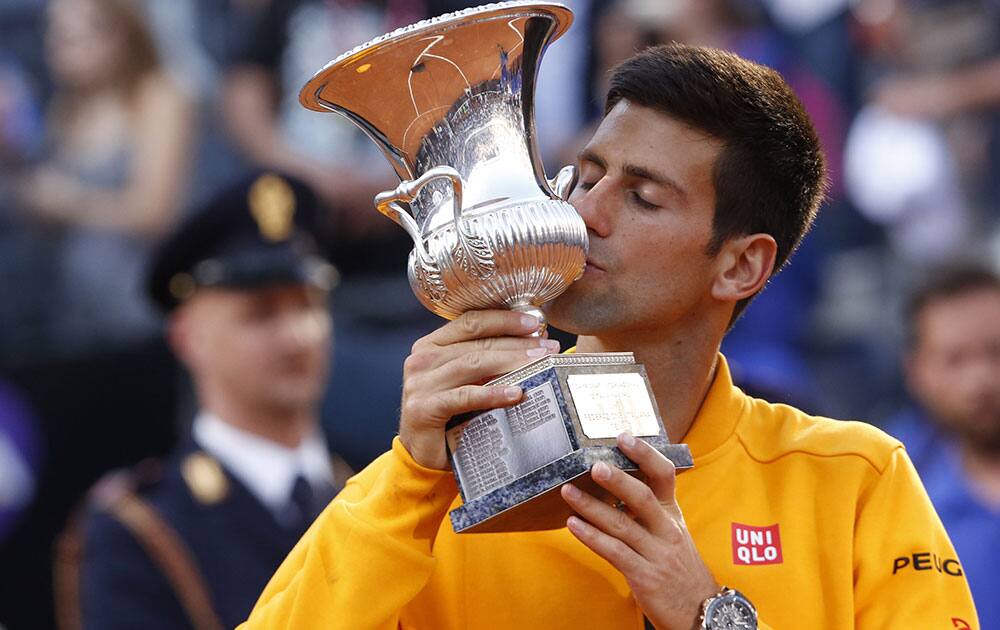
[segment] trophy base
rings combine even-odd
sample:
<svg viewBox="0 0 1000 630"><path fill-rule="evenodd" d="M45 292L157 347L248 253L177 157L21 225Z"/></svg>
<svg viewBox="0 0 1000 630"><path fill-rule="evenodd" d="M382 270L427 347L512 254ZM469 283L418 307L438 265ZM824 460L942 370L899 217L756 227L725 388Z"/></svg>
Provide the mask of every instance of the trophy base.
<svg viewBox="0 0 1000 630"><path fill-rule="evenodd" d="M485 495L467 502L448 513L455 533L477 533L548 530L564 527L568 518L573 512L562 498L558 488L571 481L582 490L608 502L616 500L603 488L595 483L588 473L595 463L603 461L615 466L635 476L641 476L637 466L616 447L595 446L582 448ZM678 469L693 466L692 457L686 444L667 444L658 438L640 438L652 445L674 463Z"/></svg>
<svg viewBox="0 0 1000 630"><path fill-rule="evenodd" d="M652 445L680 469L694 465L688 446L668 441L643 366L636 363L631 353L577 354L548 356L494 380L491 384L518 384L526 392L521 402L511 407L462 415L451 420L446 429L448 452L464 504L449 514L456 533L477 532L527 531L561 528L572 513L557 491L564 483L575 480L581 488L600 498L613 499L586 474L596 462L604 461L637 476L642 473L615 445L617 435L626 431Z"/></svg>

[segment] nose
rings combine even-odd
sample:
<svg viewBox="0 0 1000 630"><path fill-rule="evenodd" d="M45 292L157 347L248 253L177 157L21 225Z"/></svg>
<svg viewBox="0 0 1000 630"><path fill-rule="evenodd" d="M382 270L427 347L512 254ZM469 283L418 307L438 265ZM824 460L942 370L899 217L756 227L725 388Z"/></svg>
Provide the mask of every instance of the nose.
<svg viewBox="0 0 1000 630"><path fill-rule="evenodd" d="M329 334L330 324L328 316L324 314L317 314L313 309L293 309L284 313L278 326L281 339L291 348L300 349L306 349L323 342L324 338Z"/></svg>
<svg viewBox="0 0 1000 630"><path fill-rule="evenodd" d="M606 177L600 180L588 190L584 190L578 185L569 200L583 219L590 233L600 237L605 237L609 235L611 230L610 203L609 185Z"/></svg>

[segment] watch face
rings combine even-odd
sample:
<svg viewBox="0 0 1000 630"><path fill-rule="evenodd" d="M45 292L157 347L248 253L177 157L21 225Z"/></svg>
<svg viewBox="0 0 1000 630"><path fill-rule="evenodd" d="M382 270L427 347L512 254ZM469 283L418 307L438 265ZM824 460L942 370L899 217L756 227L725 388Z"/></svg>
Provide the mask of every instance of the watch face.
<svg viewBox="0 0 1000 630"><path fill-rule="evenodd" d="M757 630L757 619L755 611L747 601L731 594L712 601L705 613L706 627L712 630Z"/></svg>

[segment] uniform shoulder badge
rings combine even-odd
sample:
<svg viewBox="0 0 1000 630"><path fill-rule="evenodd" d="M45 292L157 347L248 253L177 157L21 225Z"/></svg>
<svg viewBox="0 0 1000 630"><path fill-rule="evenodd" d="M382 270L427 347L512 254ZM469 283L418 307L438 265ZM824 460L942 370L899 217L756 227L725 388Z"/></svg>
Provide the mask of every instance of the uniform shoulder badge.
<svg viewBox="0 0 1000 630"><path fill-rule="evenodd" d="M205 505L213 505L224 499L228 493L229 482L220 464L213 458L203 452L195 452L184 458L181 464L181 473L192 494L197 501Z"/></svg>
<svg viewBox="0 0 1000 630"><path fill-rule="evenodd" d="M289 183L278 175L269 173L259 177L250 187L247 200L252 215L258 226L261 236L268 241L276 242L286 240L291 234L296 203L295 194Z"/></svg>

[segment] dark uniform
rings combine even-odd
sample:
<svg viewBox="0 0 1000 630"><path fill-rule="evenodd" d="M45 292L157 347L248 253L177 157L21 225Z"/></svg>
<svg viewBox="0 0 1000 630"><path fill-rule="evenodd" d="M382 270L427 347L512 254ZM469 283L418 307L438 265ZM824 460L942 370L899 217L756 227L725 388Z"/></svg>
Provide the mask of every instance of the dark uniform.
<svg viewBox="0 0 1000 630"><path fill-rule="evenodd" d="M104 480L92 491L90 505L62 540L56 568L57 612L61 626L103 629L230 628L243 621L276 568L351 472L339 457L332 456L332 483L311 483L299 475L292 489L287 513L274 514L235 476L190 437L168 458ZM168 312L201 286L250 289L280 283L303 283L329 288L334 277L332 269L319 254L311 234L313 201L309 192L297 183L273 174L263 174L223 194L187 222L162 246L150 273L149 288L152 298Z"/></svg>
<svg viewBox="0 0 1000 630"><path fill-rule="evenodd" d="M108 481L99 491L85 528L84 560L80 576L81 611L89 629L138 628L234 627L245 619L271 575L335 492L334 486L315 489L315 502L299 519L282 523L219 463L190 441L164 463L162 471L135 481L135 487L113 487L122 482Z"/></svg>

